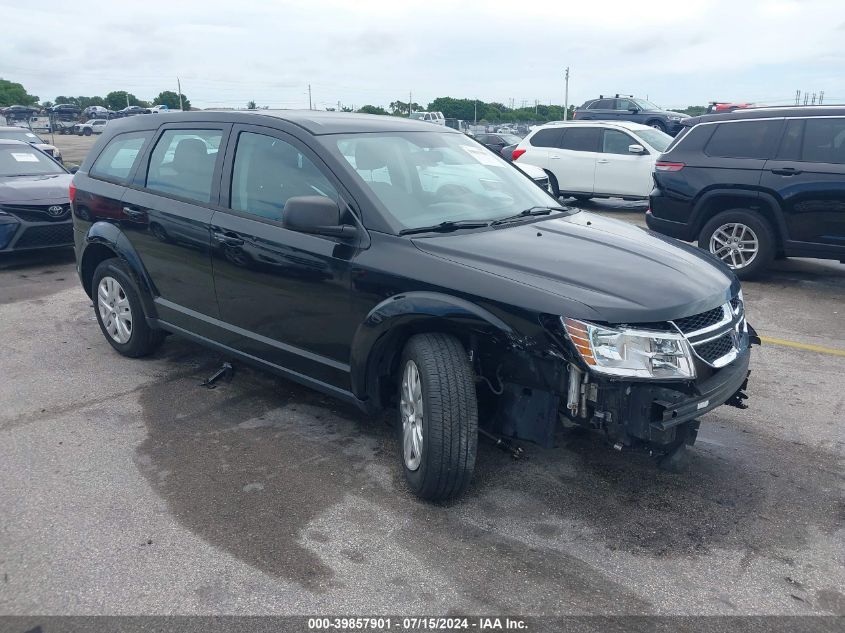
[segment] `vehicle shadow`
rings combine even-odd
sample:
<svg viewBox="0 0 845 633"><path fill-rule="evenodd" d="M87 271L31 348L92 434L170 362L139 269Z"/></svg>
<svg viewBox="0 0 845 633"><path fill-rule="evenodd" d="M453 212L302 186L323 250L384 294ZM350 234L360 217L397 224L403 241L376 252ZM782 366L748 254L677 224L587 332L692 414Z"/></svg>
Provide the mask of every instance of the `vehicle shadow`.
<svg viewBox="0 0 845 633"><path fill-rule="evenodd" d="M516 462L484 440L480 445L474 483L463 498L444 504L427 504L411 496L404 482L389 417L369 419L354 408L283 380L238 365L234 380L209 391L198 384L215 370L221 359L186 342L171 339L157 356L174 366L167 377L139 392L148 437L137 449L136 464L179 522L203 539L268 574L289 580L317 593L351 581L347 571L392 574L398 591L415 583L413 570L392 567L405 559L465 586L472 604L517 608L520 603L503 582L517 566L539 588L537 598L559 589L561 573L567 575L566 586L579 587L564 600L591 599L596 611L641 610L645 605L570 553L570 546L606 548L655 557L695 557L717 548L734 548L776 558L780 547L803 542L809 523L832 533L842 511L835 457L773 438L744 434L720 417L710 414L711 440L694 448L691 471L679 476L658 471L649 456L615 452L588 435L561 434L555 450L526 445L529 460ZM403 554L385 557L386 548ZM482 591L477 579L488 578ZM806 463L819 465L808 473Z"/></svg>
<svg viewBox="0 0 845 633"><path fill-rule="evenodd" d="M38 266L45 266L69 264L75 261L73 247L39 250L33 251L26 251L6 253L0 253L0 271L7 270L16 270Z"/></svg>

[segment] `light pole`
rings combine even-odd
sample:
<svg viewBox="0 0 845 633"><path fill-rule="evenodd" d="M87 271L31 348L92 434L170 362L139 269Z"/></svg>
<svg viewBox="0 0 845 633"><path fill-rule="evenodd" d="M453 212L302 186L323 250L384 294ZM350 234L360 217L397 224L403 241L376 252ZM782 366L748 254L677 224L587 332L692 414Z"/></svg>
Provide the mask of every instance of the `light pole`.
<svg viewBox="0 0 845 633"><path fill-rule="evenodd" d="M565 96L564 113L564 117L563 115L564 120L568 120L568 92L569 76L570 72L569 67L566 67L565 72Z"/></svg>

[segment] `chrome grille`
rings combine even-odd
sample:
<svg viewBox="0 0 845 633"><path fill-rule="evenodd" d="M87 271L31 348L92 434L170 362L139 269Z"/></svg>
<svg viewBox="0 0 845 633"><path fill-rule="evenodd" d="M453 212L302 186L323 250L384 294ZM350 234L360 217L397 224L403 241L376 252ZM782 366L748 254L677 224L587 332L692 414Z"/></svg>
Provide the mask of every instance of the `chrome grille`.
<svg viewBox="0 0 845 633"><path fill-rule="evenodd" d="M734 338L731 331L729 331L715 339L695 346L696 353L705 361L712 364L733 351L734 347Z"/></svg>
<svg viewBox="0 0 845 633"><path fill-rule="evenodd" d="M674 320L675 325L680 329L682 333L687 334L713 326L721 322L724 318L724 310L722 306L715 308L702 313Z"/></svg>

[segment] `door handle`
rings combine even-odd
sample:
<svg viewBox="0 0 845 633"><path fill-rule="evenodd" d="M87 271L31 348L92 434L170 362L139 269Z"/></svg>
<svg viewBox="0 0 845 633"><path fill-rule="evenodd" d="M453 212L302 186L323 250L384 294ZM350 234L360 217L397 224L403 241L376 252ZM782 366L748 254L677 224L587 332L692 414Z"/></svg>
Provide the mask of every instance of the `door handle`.
<svg viewBox="0 0 845 633"><path fill-rule="evenodd" d="M771 173L778 175L782 175L787 176L802 174L802 170L790 167L786 167L782 168L771 169Z"/></svg>
<svg viewBox="0 0 845 633"><path fill-rule="evenodd" d="M551 154L550 159L560 159L560 156L558 155L552 155Z"/></svg>
<svg viewBox="0 0 845 633"><path fill-rule="evenodd" d="M596 161L599 164L606 164L610 162L608 159L600 159Z"/></svg>
<svg viewBox="0 0 845 633"><path fill-rule="evenodd" d="M125 215L129 218L133 220L138 220L143 219L145 215L144 211L137 208L128 206L124 206L122 210Z"/></svg>
<svg viewBox="0 0 845 633"><path fill-rule="evenodd" d="M244 244L244 240L236 235L232 234L228 234L218 231L212 230L212 237L218 242L225 245L232 246L240 246Z"/></svg>

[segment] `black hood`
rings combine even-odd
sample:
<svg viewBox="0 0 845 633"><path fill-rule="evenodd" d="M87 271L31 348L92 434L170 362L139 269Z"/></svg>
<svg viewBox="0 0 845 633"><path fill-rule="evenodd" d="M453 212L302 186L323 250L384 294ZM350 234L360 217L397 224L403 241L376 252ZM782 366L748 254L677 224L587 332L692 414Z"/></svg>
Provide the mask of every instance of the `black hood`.
<svg viewBox="0 0 845 633"><path fill-rule="evenodd" d="M507 225L499 229L415 239L415 245L424 252L534 288L590 307L600 320L610 323L640 323L662 321L698 313L722 304L739 288L739 283L729 269L703 251L643 230L630 224L579 211L571 216L518 225Z"/></svg>
<svg viewBox="0 0 845 633"><path fill-rule="evenodd" d="M65 204L69 203L69 186L72 180L73 176L67 173L45 175L0 177L0 205L28 205Z"/></svg>

